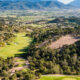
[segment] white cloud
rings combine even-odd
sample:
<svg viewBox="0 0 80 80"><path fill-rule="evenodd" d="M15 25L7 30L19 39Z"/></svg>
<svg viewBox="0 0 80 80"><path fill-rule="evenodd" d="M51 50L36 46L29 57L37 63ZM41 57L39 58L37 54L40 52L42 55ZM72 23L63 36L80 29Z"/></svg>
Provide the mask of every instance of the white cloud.
<svg viewBox="0 0 80 80"><path fill-rule="evenodd" d="M65 4L67 4L75 0L57 0Z"/></svg>

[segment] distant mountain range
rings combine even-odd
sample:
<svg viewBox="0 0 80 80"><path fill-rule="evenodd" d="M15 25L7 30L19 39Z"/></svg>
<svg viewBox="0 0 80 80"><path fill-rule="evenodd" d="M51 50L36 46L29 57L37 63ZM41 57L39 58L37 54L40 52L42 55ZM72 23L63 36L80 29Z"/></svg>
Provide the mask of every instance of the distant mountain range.
<svg viewBox="0 0 80 80"><path fill-rule="evenodd" d="M66 9L73 8L73 6L76 6L72 4L75 2L73 2L68 5L66 5L56 0L0 0L0 10L19 10L32 9L42 10L43 8L43 10L46 9L46 10L53 9L51 10L58 9ZM77 1L78 0L76 0L76 1Z"/></svg>
<svg viewBox="0 0 80 80"><path fill-rule="evenodd" d="M0 0L1 1L28 1L31 2L29 1L34 2L45 1L58 1L56 0Z"/></svg>
<svg viewBox="0 0 80 80"><path fill-rule="evenodd" d="M70 3L68 4L79 8L80 8L80 0L75 0Z"/></svg>

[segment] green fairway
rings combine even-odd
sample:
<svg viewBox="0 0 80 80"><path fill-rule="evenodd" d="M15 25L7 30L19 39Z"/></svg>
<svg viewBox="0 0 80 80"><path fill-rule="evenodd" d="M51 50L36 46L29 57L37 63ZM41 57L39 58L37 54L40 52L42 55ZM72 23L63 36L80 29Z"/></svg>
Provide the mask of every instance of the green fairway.
<svg viewBox="0 0 80 80"><path fill-rule="evenodd" d="M21 54L23 53L19 51L22 49L24 49L24 47L28 47L29 43L30 45L31 39L32 38L26 37L25 38L25 33L19 33L15 34L16 36L15 40L9 45L4 46L6 47L1 47L0 50L0 57L1 57L5 58L14 56L16 54Z"/></svg>
<svg viewBox="0 0 80 80"><path fill-rule="evenodd" d="M42 76L40 80L80 80L80 77L75 77L63 76L62 77L58 76Z"/></svg>

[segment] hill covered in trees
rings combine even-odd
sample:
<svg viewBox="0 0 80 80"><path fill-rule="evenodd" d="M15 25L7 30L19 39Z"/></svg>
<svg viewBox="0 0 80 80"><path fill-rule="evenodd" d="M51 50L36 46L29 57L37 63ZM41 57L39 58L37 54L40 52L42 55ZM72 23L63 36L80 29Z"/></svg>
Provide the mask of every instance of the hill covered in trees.
<svg viewBox="0 0 80 80"><path fill-rule="evenodd" d="M49 18L46 20L41 20L37 21L35 20L29 23L23 23L23 20L22 22L16 21L18 20L16 16L16 18L8 17L0 17L0 34L1 41L0 48L1 48L7 45L11 45L9 43L11 38L15 38L17 36L14 34L23 32L27 33L25 35L21 35L22 39L21 38L19 38L15 45L18 46L20 40L23 42L21 44L25 45L24 41L28 42L27 41L26 37L30 37L32 40L31 39L31 44L27 47L23 46L23 49L18 50L21 51L21 54L15 53L17 54L13 57L4 59L2 58L0 58L0 76L1 80L27 80L35 80L39 79L41 75L52 74L58 74L73 75L79 75L80 73L80 22L80 18L74 17L65 18L65 17L54 18L54 19ZM68 45L63 45L60 47L53 49L55 48L50 48L50 45L58 40L63 36L67 37L66 36L66 35L70 35L72 36L71 38L73 41L76 37L76 40L72 43ZM43 25L45 24L45 26L39 27L39 25ZM16 58L21 60L15 61ZM5 53L3 56L9 51L5 52L3 53ZM63 24L66 27L62 27ZM65 40L64 40L65 43L67 41ZM13 52L14 53L13 49L11 48ZM22 58L23 59L25 60L23 62ZM34 25L35 23L37 26ZM33 23L34 26L32 26ZM75 26L72 25L76 24L75 25ZM61 38L62 42L63 40ZM16 48L15 46L14 50ZM24 39L25 37L25 40L23 40ZM43 21L44 23L42 23ZM54 44L53 46L55 46ZM1 55L1 51L0 53ZM22 25L23 24L25 25ZM19 36L20 37L20 34ZM6 48L7 50L7 47ZM11 53L12 55L12 52Z"/></svg>
<svg viewBox="0 0 80 80"><path fill-rule="evenodd" d="M41 30L36 32L34 31L31 36L33 37L34 41L28 50L25 55L27 56L27 58L30 62L30 69L35 71L36 69L36 73L47 74L60 74L75 75L79 75L80 72L78 71L80 71L79 68L80 65L79 64L80 60L78 59L80 58L79 54L79 50L80 46L79 47L80 41L77 41L76 43L69 45L65 45L62 47L58 49L53 49L49 48L49 44L53 43L52 42L51 38L53 37L53 41L55 41L61 37L61 35L65 35L64 36L68 34L77 34L75 35L79 37L78 34L79 36L79 32L76 31L79 30L80 30L79 28L75 29L77 28L74 29L70 28L65 28L60 30L59 28L59 30L57 29L48 28L48 31L47 28L45 32L45 30ZM47 40L47 41L49 40L48 44L46 41L45 45L39 46L39 45L45 41Z"/></svg>

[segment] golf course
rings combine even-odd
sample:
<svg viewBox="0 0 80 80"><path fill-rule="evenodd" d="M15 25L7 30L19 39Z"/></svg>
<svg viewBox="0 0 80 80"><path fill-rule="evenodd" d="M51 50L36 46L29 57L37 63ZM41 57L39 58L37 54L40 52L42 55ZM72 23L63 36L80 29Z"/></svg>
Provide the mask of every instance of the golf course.
<svg viewBox="0 0 80 80"><path fill-rule="evenodd" d="M17 33L14 35L16 35L15 39L8 45L7 45L4 47L0 47L0 57L2 57L6 59L8 57L13 57L17 54L21 54L24 53L19 50L24 49L24 47L28 47L29 43L30 45L31 39L31 38L25 36L26 33Z"/></svg>
<svg viewBox="0 0 80 80"><path fill-rule="evenodd" d="M47 76L42 76L40 80L80 80L80 77L68 76L58 76L60 75L56 76L58 75L54 76L49 76L45 75Z"/></svg>

